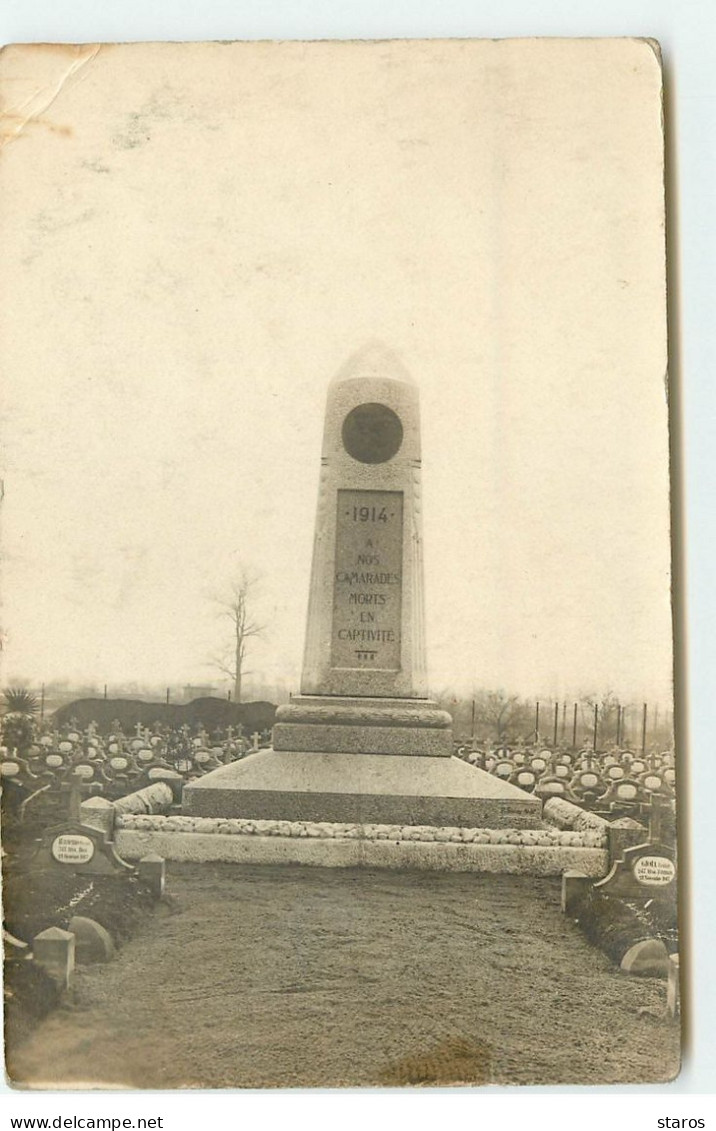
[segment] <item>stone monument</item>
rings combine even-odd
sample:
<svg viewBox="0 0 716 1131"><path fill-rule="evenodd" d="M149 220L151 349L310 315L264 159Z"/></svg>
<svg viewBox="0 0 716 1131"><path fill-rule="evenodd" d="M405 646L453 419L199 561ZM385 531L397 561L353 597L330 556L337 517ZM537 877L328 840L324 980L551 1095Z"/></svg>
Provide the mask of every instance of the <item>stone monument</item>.
<svg viewBox="0 0 716 1131"><path fill-rule="evenodd" d="M277 711L272 747L194 781L184 789L184 810L192 814L320 821L505 827L530 827L540 818L540 800L453 757L451 717L426 697L420 432L418 390L396 356L374 345L352 358L331 383L327 401L301 691Z"/></svg>

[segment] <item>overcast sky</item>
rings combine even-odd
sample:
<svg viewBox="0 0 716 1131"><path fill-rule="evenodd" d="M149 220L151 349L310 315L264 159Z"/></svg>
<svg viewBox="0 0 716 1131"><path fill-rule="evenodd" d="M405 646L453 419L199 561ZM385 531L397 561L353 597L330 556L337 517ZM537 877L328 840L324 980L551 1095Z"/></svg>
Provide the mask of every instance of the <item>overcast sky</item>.
<svg viewBox="0 0 716 1131"><path fill-rule="evenodd" d="M270 627L248 666L297 685L303 645L325 394L330 379L351 354L376 338L397 353L421 389L428 657L432 686L501 687L523 694L564 695L611 688L624 699L668 699L671 681L664 254L659 69L650 45L634 41L538 41L429 43L196 45L10 49L0 63L7 138L0 166L4 473L3 550L4 682L60 679L175 684L215 679L207 663L223 635L210 601L242 562L262 574L259 613Z"/></svg>

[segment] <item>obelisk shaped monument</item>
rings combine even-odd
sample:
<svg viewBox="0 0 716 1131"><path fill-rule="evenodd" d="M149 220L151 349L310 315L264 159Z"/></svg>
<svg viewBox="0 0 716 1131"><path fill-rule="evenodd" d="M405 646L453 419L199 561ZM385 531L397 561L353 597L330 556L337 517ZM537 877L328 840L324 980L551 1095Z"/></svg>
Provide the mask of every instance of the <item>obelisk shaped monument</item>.
<svg viewBox="0 0 716 1131"><path fill-rule="evenodd" d="M190 782L184 789L183 807L187 814L334 823L524 828L540 820L539 800L453 756L451 716L426 697L419 406L417 389L398 359L382 347L370 346L355 356L338 374L328 389L301 692L277 710L272 746Z"/></svg>
<svg viewBox="0 0 716 1131"><path fill-rule="evenodd" d="M332 381L327 398L306 641L301 690L306 695L392 696L421 697L426 694L423 575L420 429L418 390L395 355L375 345L355 356Z"/></svg>
<svg viewBox="0 0 716 1131"><path fill-rule="evenodd" d="M452 755L451 717L426 699L420 431L418 390L396 355L373 344L352 358L331 382L327 399L301 693L278 711L273 741L275 749L442 756Z"/></svg>

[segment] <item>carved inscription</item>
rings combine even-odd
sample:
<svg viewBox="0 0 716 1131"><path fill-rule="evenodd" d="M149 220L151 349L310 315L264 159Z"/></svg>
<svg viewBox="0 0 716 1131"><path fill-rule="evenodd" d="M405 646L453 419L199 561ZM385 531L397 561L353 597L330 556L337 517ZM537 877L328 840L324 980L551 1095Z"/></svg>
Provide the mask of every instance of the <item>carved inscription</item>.
<svg viewBox="0 0 716 1131"><path fill-rule="evenodd" d="M337 514L331 664L335 668L400 670L400 631L402 584L403 492L339 490L337 494Z"/></svg>

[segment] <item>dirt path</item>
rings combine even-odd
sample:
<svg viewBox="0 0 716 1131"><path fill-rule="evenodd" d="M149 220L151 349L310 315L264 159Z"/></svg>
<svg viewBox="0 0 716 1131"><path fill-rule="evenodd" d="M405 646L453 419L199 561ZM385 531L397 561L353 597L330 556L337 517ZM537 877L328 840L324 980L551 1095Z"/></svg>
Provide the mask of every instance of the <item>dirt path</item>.
<svg viewBox="0 0 716 1131"><path fill-rule="evenodd" d="M109 966L79 968L75 1005L48 1018L25 1044L7 1055L12 1080L32 1086L85 1085L139 1088L309 1086L463 1082L579 1084L654 1082L673 1077L678 1065L678 1028L664 1017L665 983L625 977L559 913L559 882L519 877L175 864L169 866L169 889L177 905L174 915L154 917Z"/></svg>

